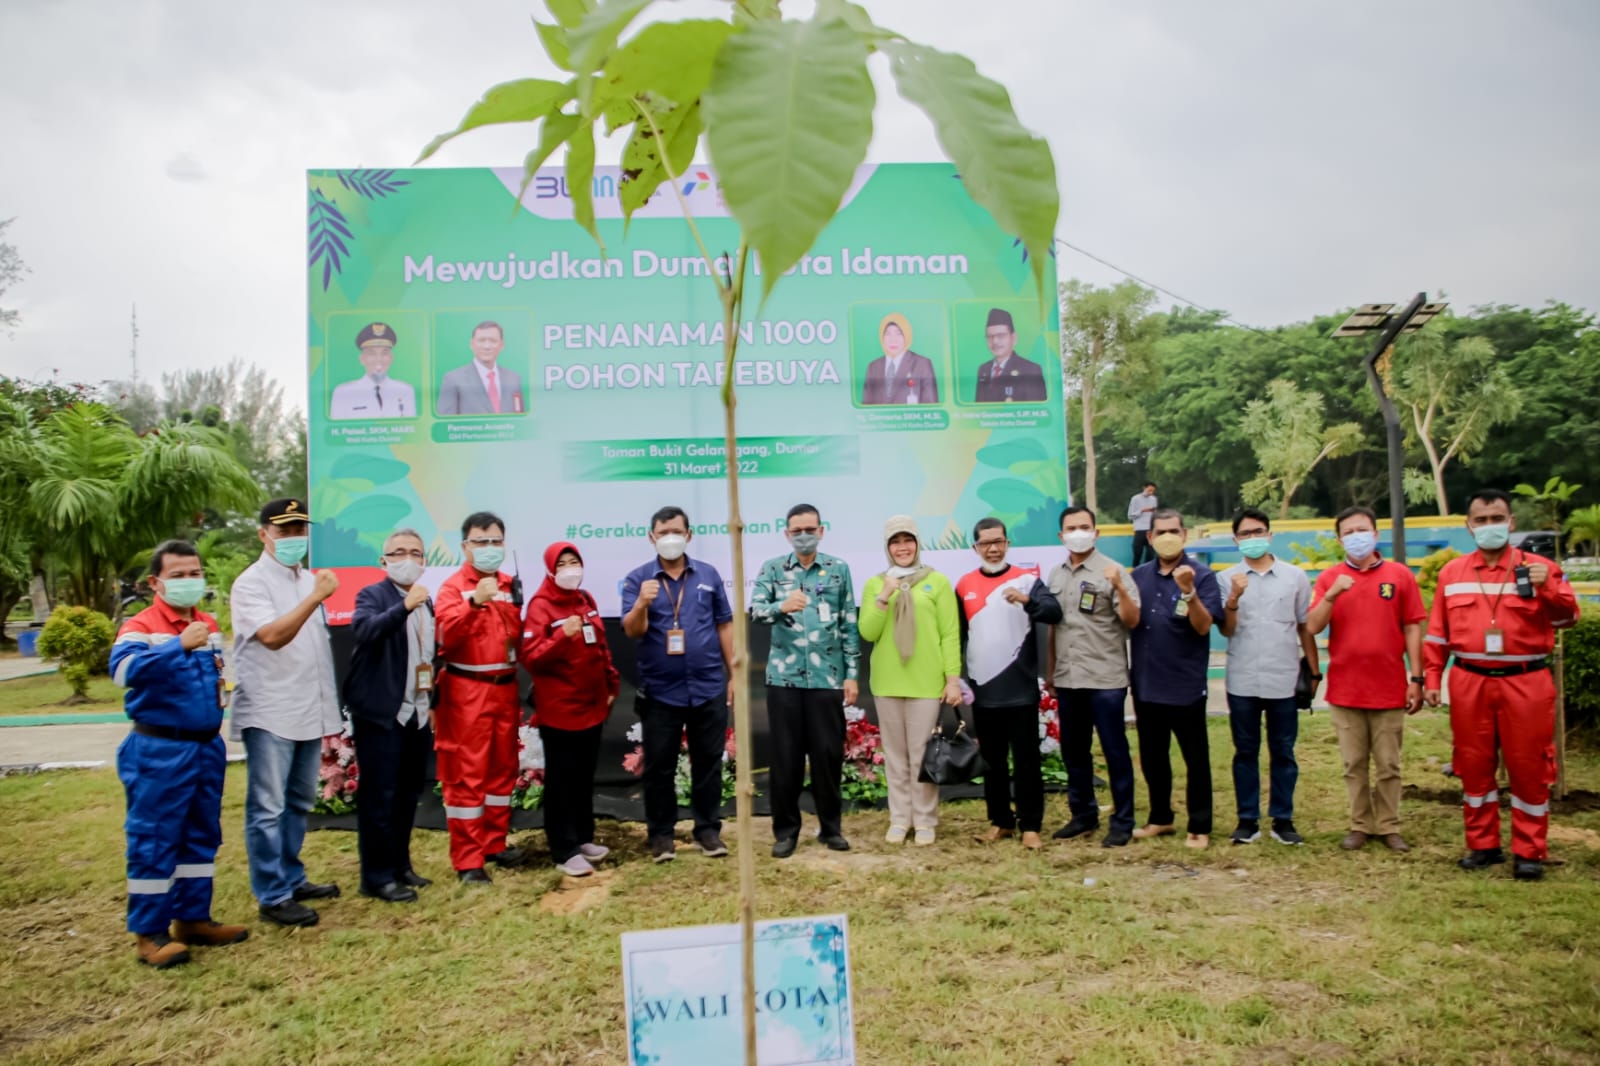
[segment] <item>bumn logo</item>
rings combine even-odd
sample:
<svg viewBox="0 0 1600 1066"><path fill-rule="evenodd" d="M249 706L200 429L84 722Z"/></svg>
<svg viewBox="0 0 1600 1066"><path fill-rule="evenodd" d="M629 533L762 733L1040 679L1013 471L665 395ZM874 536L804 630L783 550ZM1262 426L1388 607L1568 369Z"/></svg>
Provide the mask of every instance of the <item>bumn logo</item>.
<svg viewBox="0 0 1600 1066"><path fill-rule="evenodd" d="M713 187L711 175L703 171L695 171L691 179L684 183L682 191L685 196L691 195L697 187L704 185L708 187Z"/></svg>

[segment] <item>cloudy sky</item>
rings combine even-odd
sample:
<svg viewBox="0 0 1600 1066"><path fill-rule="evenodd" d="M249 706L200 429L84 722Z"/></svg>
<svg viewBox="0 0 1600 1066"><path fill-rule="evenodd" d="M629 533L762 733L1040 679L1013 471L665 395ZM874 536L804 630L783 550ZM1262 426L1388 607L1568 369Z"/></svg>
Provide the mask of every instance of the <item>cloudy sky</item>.
<svg viewBox="0 0 1600 1066"><path fill-rule="evenodd" d="M1300 1L866 0L878 21L922 42L965 53L1007 86L1024 121L1051 141L1064 199L1059 236L1144 277L1251 324L1271 325L1362 302L1445 292L1456 305L1560 299L1600 310L1600 5L1591 0L1319 0ZM0 216L33 272L3 302L24 312L23 327L0 341L0 374L90 380L127 375L130 308L137 303L143 375L239 357L266 366L296 396L305 360L305 169L404 166L493 82L548 75L528 19L538 0L407 0L225 4L185 0L6 0L1 6ZM937 160L940 152L922 115L899 103L883 79L872 161ZM525 127L458 139L435 158L439 165L516 164L530 145ZM1060 273L1104 283L1118 275L1072 252L1062 253ZM715 0L657 4L661 16L727 10Z"/></svg>

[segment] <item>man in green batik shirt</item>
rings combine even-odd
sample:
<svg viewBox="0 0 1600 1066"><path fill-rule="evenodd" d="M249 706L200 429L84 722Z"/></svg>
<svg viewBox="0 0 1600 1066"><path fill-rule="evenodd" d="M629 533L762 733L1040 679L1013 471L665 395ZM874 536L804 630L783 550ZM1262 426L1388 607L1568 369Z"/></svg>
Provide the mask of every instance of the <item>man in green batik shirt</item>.
<svg viewBox="0 0 1600 1066"><path fill-rule="evenodd" d="M773 857L786 858L795 852L802 824L799 799L809 758L812 795L820 825L819 840L831 850L844 851L851 847L841 832L841 793L846 704L854 704L858 695L859 641L856 606L849 567L842 560L817 552L824 532L816 507L799 503L788 511L785 530L792 552L765 562L756 581L752 598L751 619L773 627L766 677L767 706L773 747L769 783L774 837Z"/></svg>

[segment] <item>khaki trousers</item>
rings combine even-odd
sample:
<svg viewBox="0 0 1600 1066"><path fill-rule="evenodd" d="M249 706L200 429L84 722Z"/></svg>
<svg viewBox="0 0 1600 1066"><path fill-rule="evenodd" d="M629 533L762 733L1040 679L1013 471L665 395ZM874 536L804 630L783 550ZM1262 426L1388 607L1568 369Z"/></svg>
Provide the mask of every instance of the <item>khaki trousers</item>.
<svg viewBox="0 0 1600 1066"><path fill-rule="evenodd" d="M921 828L932 829L938 825L939 786L918 781L926 745L939 719L940 700L936 698L921 699L875 696L875 702L883 747L891 824L913 829Z"/></svg>
<svg viewBox="0 0 1600 1066"><path fill-rule="evenodd" d="M1383 836L1400 832L1399 809L1402 788L1401 751L1406 714L1404 709L1374 710L1331 707L1330 713L1337 732L1351 812L1351 829L1373 836ZM1369 784L1368 760L1375 766L1376 782Z"/></svg>

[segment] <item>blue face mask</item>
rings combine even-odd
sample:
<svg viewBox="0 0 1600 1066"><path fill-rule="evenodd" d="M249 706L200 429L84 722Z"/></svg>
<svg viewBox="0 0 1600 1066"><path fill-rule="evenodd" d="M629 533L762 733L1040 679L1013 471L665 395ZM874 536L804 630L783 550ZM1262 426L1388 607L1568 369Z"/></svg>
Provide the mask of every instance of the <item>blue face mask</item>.
<svg viewBox="0 0 1600 1066"><path fill-rule="evenodd" d="M483 574L494 574L498 571L505 558L505 548L497 546L485 546L472 548L472 566L479 572Z"/></svg>
<svg viewBox="0 0 1600 1066"><path fill-rule="evenodd" d="M1271 548L1271 537L1249 537L1238 542L1239 551L1246 559L1257 559L1263 557Z"/></svg>
<svg viewBox="0 0 1600 1066"><path fill-rule="evenodd" d="M1360 531L1344 536L1341 542L1346 552L1348 558L1355 560L1369 557L1377 547L1377 538L1374 532Z"/></svg>
<svg viewBox="0 0 1600 1066"><path fill-rule="evenodd" d="M305 536L285 537L272 541L274 558L282 565L293 567L302 562L308 553L309 538Z"/></svg>
<svg viewBox="0 0 1600 1066"><path fill-rule="evenodd" d="M1478 547L1485 550L1494 551L1504 548L1509 543L1510 529L1508 522L1495 524L1479 526L1472 529L1472 535Z"/></svg>

